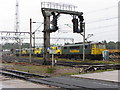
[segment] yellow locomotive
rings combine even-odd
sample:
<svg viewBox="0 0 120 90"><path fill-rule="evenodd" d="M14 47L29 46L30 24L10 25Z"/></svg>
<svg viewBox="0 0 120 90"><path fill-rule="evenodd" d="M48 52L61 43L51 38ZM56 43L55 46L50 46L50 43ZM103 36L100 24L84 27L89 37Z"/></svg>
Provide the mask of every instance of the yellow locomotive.
<svg viewBox="0 0 120 90"><path fill-rule="evenodd" d="M62 52L61 57L66 58L72 59L70 58L78 59L82 59L83 57L83 43L77 43L75 44L71 44L65 45L61 47ZM99 60L97 59L102 60L102 51L106 50L105 44L103 43L85 43L85 55L86 59L94 59Z"/></svg>
<svg viewBox="0 0 120 90"><path fill-rule="evenodd" d="M61 58L67 58L72 59L70 58L78 59L82 59L83 55L83 43L78 43L76 44L70 44L62 46L51 46L50 48L51 52L52 50L54 51L54 55L56 55L60 57ZM104 43L85 43L85 53L86 59L97 59L95 60L99 59L102 60L102 53L105 49L106 51L106 47ZM44 52L43 48L32 48L32 55L35 56L43 56L43 52ZM25 55L29 55L29 51L31 50L27 49L22 49L21 54L25 56ZM50 51L49 53L51 54ZM17 55L19 54L18 52Z"/></svg>
<svg viewBox="0 0 120 90"><path fill-rule="evenodd" d="M34 48L34 52L33 50L35 56L41 56L42 50L42 48Z"/></svg>

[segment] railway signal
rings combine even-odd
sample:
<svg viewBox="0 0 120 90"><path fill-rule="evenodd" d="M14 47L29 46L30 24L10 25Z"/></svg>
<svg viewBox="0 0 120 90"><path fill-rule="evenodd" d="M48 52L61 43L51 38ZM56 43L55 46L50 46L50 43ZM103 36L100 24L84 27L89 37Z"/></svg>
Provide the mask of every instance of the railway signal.
<svg viewBox="0 0 120 90"><path fill-rule="evenodd" d="M56 32L58 30L57 21L59 14L59 12L56 16L54 12L50 13L53 15L52 26L50 29L50 32Z"/></svg>
<svg viewBox="0 0 120 90"><path fill-rule="evenodd" d="M78 28L79 24L78 23L78 19L74 16L72 20L73 26L73 33L82 33L84 29L84 22L83 24L84 19L83 16L78 16L80 24L80 28Z"/></svg>
<svg viewBox="0 0 120 90"><path fill-rule="evenodd" d="M73 33L77 33L76 32L78 33L79 32L78 27L78 19L74 18L72 19L73 25Z"/></svg>
<svg viewBox="0 0 120 90"><path fill-rule="evenodd" d="M85 27L83 22L84 20L83 16L78 16L78 17L80 21L80 32L81 34L84 30L84 26Z"/></svg>
<svg viewBox="0 0 120 90"><path fill-rule="evenodd" d="M48 61L50 57L49 58L49 53L46 52L48 47L50 46L50 33L52 32L56 32L58 30L57 21L59 14L67 14L75 16L79 16L83 14L83 12L79 12L75 11L76 6L72 6L63 4L55 3L47 2L43 2L42 1L41 6L42 13L44 17L44 32L43 30L44 34L44 53L43 57L44 55L44 60L45 64L47 64L46 61ZM50 29L50 16L53 15L52 29L51 27ZM76 20L75 24L77 22Z"/></svg>
<svg viewBox="0 0 120 90"><path fill-rule="evenodd" d="M84 20L83 16L78 16L78 17L80 20L80 22L83 22Z"/></svg>
<svg viewBox="0 0 120 90"><path fill-rule="evenodd" d="M84 28L84 23L82 22L80 22L80 33L82 33Z"/></svg>

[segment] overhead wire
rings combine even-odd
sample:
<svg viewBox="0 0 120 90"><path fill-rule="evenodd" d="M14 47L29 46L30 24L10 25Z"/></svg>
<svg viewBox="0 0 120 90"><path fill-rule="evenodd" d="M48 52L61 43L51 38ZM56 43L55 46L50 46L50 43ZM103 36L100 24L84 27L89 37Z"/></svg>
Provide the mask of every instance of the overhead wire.
<svg viewBox="0 0 120 90"><path fill-rule="evenodd" d="M116 5L112 5L114 6L111 6L104 8L91 11L84 13L85 14L89 14L98 12L111 9L112 8L119 7Z"/></svg>
<svg viewBox="0 0 120 90"><path fill-rule="evenodd" d="M90 29L94 30L103 28L114 27L118 25L119 24L113 24L111 25L100 26L98 27L92 28L88 28L88 30L92 30Z"/></svg>
<svg viewBox="0 0 120 90"><path fill-rule="evenodd" d="M91 24L92 23L105 21L112 20L120 18L116 16L114 17L106 18L93 21L89 22L86 22L86 24Z"/></svg>
<svg viewBox="0 0 120 90"><path fill-rule="evenodd" d="M114 36L112 31L111 33L110 31L109 35L108 33L96 34L94 36L95 39L97 37L98 38L102 37L100 38L104 38L104 36L108 35L112 36L108 38L110 38L114 37L118 38L118 35L115 34L118 32L114 33Z"/></svg>

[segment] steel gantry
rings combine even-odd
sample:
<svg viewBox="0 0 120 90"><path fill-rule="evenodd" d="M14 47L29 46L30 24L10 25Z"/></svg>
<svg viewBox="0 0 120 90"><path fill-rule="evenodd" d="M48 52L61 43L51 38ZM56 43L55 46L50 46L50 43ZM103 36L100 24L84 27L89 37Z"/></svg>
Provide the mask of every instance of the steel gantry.
<svg viewBox="0 0 120 90"><path fill-rule="evenodd" d="M21 32L9 31L0 31L1 34L0 39L3 40L16 40L21 39L20 37L16 36L16 34L21 35L22 34L26 35L24 34L29 34L29 32ZM14 34L14 36L10 36L10 34ZM2 36L2 34L7 34L4 36ZM23 39L25 38L21 38Z"/></svg>
<svg viewBox="0 0 120 90"><path fill-rule="evenodd" d="M56 29L57 31L58 27L55 27L58 25L54 25L54 23L58 23L57 22L57 19L60 14L68 14L73 16L73 18L80 17L83 13L84 12L79 12L75 11L76 7L76 6L64 4L55 3L47 2L42 2L41 5L41 9L44 19L44 31L43 29L44 37L44 56L43 54L44 58L44 64L47 64L46 61L49 61L50 56L48 50L47 50L50 46L50 35L51 31L50 24L50 16L53 16L53 21L54 21L56 22L53 22L53 23L54 27L54 29ZM55 33L55 30L54 31Z"/></svg>

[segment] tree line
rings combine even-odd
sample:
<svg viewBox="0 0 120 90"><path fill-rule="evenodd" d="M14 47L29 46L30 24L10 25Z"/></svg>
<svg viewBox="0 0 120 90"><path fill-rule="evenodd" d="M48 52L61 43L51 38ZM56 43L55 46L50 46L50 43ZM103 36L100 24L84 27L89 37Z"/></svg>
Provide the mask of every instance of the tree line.
<svg viewBox="0 0 120 90"><path fill-rule="evenodd" d="M2 49L14 49L25 48L29 48L30 44L28 43L22 43L21 47L18 43L4 43L6 44L2 45ZM108 41L110 42L104 41L102 42L105 43L107 49L120 49L120 42Z"/></svg>
<svg viewBox="0 0 120 90"><path fill-rule="evenodd" d="M118 41L119 42L115 42L111 41L107 43L106 41L102 42L105 43L107 49L120 49L120 42Z"/></svg>

